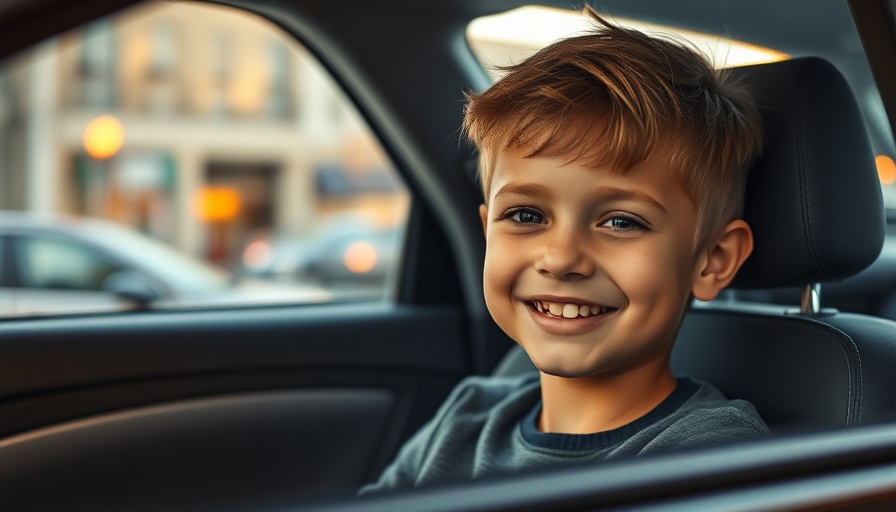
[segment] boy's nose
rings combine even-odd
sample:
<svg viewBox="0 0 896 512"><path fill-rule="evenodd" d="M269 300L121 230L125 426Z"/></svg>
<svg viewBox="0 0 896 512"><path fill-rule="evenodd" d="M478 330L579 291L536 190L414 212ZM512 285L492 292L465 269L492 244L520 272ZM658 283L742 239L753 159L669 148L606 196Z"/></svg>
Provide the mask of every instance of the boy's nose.
<svg viewBox="0 0 896 512"><path fill-rule="evenodd" d="M587 277L595 273L595 263L584 247L585 242L582 236L571 230L546 239L536 263L536 268L539 273L559 279L566 279L578 277Z"/></svg>

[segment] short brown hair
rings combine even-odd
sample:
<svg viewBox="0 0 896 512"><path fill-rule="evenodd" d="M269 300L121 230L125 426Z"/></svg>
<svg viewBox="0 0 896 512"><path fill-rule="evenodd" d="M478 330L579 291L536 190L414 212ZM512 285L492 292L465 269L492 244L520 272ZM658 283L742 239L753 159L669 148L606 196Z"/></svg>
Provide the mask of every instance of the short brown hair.
<svg viewBox="0 0 896 512"><path fill-rule="evenodd" d="M595 23L592 32L556 42L518 64L502 68L507 73L482 94L469 93L463 128L480 151L480 178L487 198L497 154L508 149L526 149L529 155L566 156L572 161L582 159L594 166L607 166L620 174L657 151L670 160L674 176L697 211L699 223L694 243L702 244L728 222L741 216L747 169L762 147L762 129L759 115L747 92L729 81L726 73L715 70L705 57L687 43L670 37L657 37L612 24L585 5L584 11Z"/></svg>

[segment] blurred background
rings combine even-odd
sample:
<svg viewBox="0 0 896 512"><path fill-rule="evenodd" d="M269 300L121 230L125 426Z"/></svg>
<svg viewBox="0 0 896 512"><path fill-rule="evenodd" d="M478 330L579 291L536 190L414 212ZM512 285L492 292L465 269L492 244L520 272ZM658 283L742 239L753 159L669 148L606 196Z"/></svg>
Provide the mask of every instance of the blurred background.
<svg viewBox="0 0 896 512"><path fill-rule="evenodd" d="M266 21L222 7L184 2L150 2L54 39L0 64L0 317L138 308L267 302L307 302L386 299L393 294L409 197L384 151L337 84L298 42ZM503 15L484 17L470 25L467 37L475 54L494 78L500 66L515 62L554 40L583 30L587 25L577 12L526 7ZM655 27L690 39L723 66L786 59L782 51L666 27ZM896 164L884 153L879 158L882 182L896 182Z"/></svg>

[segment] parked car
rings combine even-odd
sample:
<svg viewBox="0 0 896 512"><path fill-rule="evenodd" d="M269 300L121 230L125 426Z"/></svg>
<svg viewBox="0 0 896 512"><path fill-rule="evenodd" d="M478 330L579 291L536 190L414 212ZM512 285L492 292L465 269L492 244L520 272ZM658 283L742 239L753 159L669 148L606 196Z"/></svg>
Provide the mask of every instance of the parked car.
<svg viewBox="0 0 896 512"><path fill-rule="evenodd" d="M223 0L214 3L269 20L303 43L332 74L371 125L412 193L396 289L382 301L205 310L130 311L117 314L0 320L0 508L7 510L338 510L343 511L628 510L890 510L896 505L896 326L875 312L892 309L893 291L845 277L867 265L884 237L884 221L866 131L840 116L854 106L851 94L815 97L816 85L842 87L822 63L791 67L802 88L766 87L788 96L765 112L770 150L799 155L783 173L761 172L751 177L752 203L764 214L763 226L796 226L800 236L772 231L770 260L757 259L745 276L760 288L799 286L804 299L785 306L744 301L735 295L727 302L693 306L681 335L704 344L682 344L674 356L677 371L693 371L732 396L752 399L775 435L753 443L428 488L356 500L354 490L380 473L406 439L431 417L453 387L468 375L527 371L514 363L512 344L491 321L482 298L483 236L477 208L482 199L473 173L475 154L460 133L464 90L487 88L490 78L471 52L464 34L471 20L524 5L518 0L389 1ZM604 0L598 5L612 15L733 38L775 49L789 57L819 55L839 68L859 100L875 152L893 158L892 120L896 118L896 10L885 0L817 0L726 2L715 0ZM49 37L135 3L129 0L11 0L0 5L0 55L10 56ZM828 310L815 281L843 280L840 292L851 313ZM787 274L793 258L814 265L806 283ZM896 276L892 257L874 264L875 276ZM838 272L823 276L828 251L836 252ZM769 122L777 111L799 118L802 123ZM824 138L802 138L814 127L831 125ZM227 73L227 61L209 56L208 65ZM568 9L569 1L543 0L540 5ZM214 125L190 124L216 138ZM818 166L837 179L816 180ZM131 48L135 62L146 54Z"/></svg>
<svg viewBox="0 0 896 512"><path fill-rule="evenodd" d="M147 308L241 304L265 302L320 302L330 299L330 294L319 287L299 284L289 285L250 279L236 279L224 270L177 251L165 244L131 229L102 219L69 217L23 212L0 212L0 312L0 316L15 316Z"/></svg>
<svg viewBox="0 0 896 512"><path fill-rule="evenodd" d="M378 227L358 218L340 218L303 237L265 233L254 237L243 247L239 272L244 275L284 281L295 281L314 284L345 293L382 293L388 285L391 272L397 266L400 249L402 226Z"/></svg>

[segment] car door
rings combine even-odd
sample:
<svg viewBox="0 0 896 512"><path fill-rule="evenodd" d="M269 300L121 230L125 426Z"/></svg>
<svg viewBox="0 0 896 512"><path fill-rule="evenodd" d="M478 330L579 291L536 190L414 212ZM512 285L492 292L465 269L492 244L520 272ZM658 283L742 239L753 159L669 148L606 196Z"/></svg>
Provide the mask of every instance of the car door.
<svg viewBox="0 0 896 512"><path fill-rule="evenodd" d="M15 285L10 294L12 302L9 316L26 316L38 314L101 311L128 309L132 304L103 288L103 281L106 276L127 270L89 247L73 241L38 232L30 235L16 234L10 236L11 250L9 254Z"/></svg>
<svg viewBox="0 0 896 512"><path fill-rule="evenodd" d="M446 232L458 225L434 214L431 201L438 184L424 182L416 168L433 164L466 169L455 158L461 109L448 109L433 129L439 132L437 149L400 136L416 129L402 120L407 106L375 101L361 72L350 66L358 56L338 62L320 39L308 44L360 108L408 187L410 205L402 222L401 252L384 299L243 307L150 308L136 311L3 319L0 331L0 501L15 510L72 508L99 509L192 507L214 509L243 506L254 509L291 503L297 498L350 492L377 475L393 455L397 446L430 417L454 384L466 374L487 371L507 346L506 338L486 342L481 333L494 333L494 326L486 323L475 272L476 238L471 249L462 251L447 242ZM5 39L7 53L124 4L95 2L88 8L57 1L22 2L0 12L0 27L14 27L26 18L36 24L33 32ZM453 186L471 190L469 176L460 172ZM217 166L206 175L223 181L232 176ZM83 61L78 69L103 69L99 64ZM75 181L81 175L75 158ZM230 73L222 60L221 73Z"/></svg>

